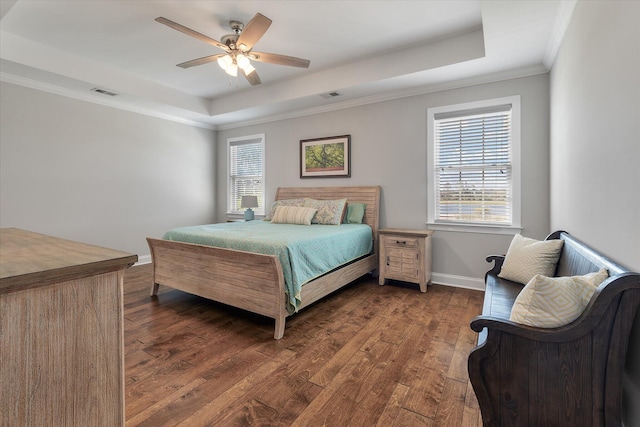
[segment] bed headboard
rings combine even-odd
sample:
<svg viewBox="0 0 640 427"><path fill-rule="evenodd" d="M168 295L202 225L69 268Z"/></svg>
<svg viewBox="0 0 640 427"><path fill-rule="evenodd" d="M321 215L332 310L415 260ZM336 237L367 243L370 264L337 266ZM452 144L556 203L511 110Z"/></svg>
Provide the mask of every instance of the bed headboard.
<svg viewBox="0 0 640 427"><path fill-rule="evenodd" d="M365 203L366 207L363 222L367 224L372 228L375 241L377 241L377 234L379 226L379 216L380 196L381 186L353 186L351 187L279 187L276 193L275 200L291 199L307 197L322 200L326 200L347 198L347 202L358 203Z"/></svg>

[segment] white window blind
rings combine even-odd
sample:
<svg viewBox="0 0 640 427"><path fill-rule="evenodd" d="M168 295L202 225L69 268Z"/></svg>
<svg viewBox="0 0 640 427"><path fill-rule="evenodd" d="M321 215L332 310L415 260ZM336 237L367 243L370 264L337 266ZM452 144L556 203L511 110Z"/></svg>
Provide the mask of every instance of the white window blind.
<svg viewBox="0 0 640 427"><path fill-rule="evenodd" d="M513 223L512 129L512 108L510 104L470 110L438 113L434 115L434 142L435 218L436 222L508 225Z"/></svg>
<svg viewBox="0 0 640 427"><path fill-rule="evenodd" d="M259 207L254 210L259 214L264 214L264 135L258 135L250 137L228 139L229 177L228 181L229 185L228 210L231 213L241 213L245 210L241 207L241 202L242 196L249 195L257 195Z"/></svg>

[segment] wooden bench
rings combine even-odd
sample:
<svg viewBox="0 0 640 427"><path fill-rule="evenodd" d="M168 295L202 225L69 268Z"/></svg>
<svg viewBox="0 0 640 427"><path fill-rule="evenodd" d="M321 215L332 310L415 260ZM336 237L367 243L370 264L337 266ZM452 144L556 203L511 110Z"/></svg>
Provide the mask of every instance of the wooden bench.
<svg viewBox="0 0 640 427"><path fill-rule="evenodd" d="M487 261L496 263L485 276L486 288L482 315L472 320L470 328L479 333L478 345L470 354L468 360L469 376L481 410L484 426L620 426L622 413L622 381L628 342L634 318L640 305L640 274L631 272L564 232L557 231L549 235L547 239L563 239L564 244L556 270L555 276L583 275L606 267L610 277L600 285L581 316L566 326L548 329L527 326L509 321L511 308L523 285L497 277L505 256L488 256Z"/></svg>

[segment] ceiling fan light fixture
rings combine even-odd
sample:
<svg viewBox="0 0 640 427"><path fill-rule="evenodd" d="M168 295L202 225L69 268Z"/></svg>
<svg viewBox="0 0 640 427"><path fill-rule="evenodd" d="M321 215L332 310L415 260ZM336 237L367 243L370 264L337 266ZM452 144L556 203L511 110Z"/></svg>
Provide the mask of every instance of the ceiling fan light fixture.
<svg viewBox="0 0 640 427"><path fill-rule="evenodd" d="M237 66L244 70L249 66L250 66L250 60L245 55L241 54L237 54L236 57Z"/></svg>
<svg viewBox="0 0 640 427"><path fill-rule="evenodd" d="M237 75L237 71L238 67L236 63L234 62L232 62L225 70L226 73L233 77L236 77Z"/></svg>
<svg viewBox="0 0 640 427"><path fill-rule="evenodd" d="M227 71L233 63L233 59L230 55L226 55L217 59L218 64L223 70Z"/></svg>
<svg viewBox="0 0 640 427"><path fill-rule="evenodd" d="M243 70L246 76L247 75L248 75L255 71L255 69L250 63L245 67L244 66Z"/></svg>

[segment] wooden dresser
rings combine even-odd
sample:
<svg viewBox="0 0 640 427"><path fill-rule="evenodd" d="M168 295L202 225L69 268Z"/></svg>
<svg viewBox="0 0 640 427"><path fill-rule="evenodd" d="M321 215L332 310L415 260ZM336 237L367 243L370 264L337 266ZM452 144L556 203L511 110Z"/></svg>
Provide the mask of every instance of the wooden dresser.
<svg viewBox="0 0 640 427"><path fill-rule="evenodd" d="M137 255L75 242L13 228L0 229L0 371L2 379L0 390L1 426L124 426L123 282L124 271L137 261Z"/></svg>
<svg viewBox="0 0 640 427"><path fill-rule="evenodd" d="M428 283L431 279L432 261L431 238L433 231L429 230L387 229L379 229L380 261L379 259L379 284L384 285L387 279L392 279L410 282L419 284L421 292L426 292Z"/></svg>

